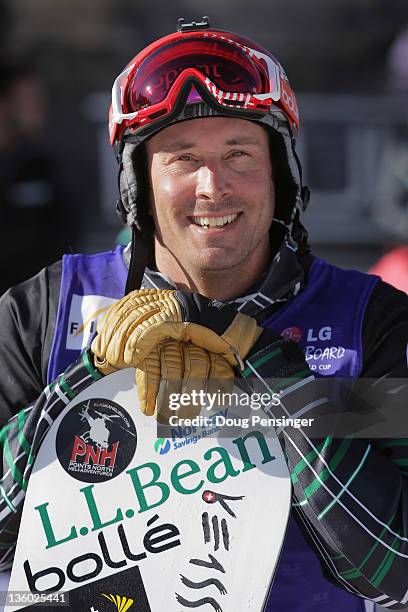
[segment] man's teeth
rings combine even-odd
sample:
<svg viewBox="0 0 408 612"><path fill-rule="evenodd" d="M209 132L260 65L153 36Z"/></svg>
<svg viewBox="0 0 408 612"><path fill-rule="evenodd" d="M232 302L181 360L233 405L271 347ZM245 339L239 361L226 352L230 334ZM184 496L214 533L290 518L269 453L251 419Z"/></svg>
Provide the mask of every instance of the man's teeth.
<svg viewBox="0 0 408 612"><path fill-rule="evenodd" d="M225 225L230 223L236 219L238 215L238 213L234 214L221 217L192 217L195 224L205 227L205 226L210 227L216 227Z"/></svg>

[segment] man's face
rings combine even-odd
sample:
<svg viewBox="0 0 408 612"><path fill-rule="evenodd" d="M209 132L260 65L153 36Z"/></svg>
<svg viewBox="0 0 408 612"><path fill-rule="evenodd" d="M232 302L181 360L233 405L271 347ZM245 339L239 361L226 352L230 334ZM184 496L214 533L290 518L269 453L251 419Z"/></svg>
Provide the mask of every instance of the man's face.
<svg viewBox="0 0 408 612"><path fill-rule="evenodd" d="M176 264L193 276L198 274L202 277L209 272L228 271L246 274L253 282L262 271L269 257L269 229L273 218L275 206L275 194L267 131L253 122L236 118L208 117L178 123L163 130L148 140L146 145L149 171L151 179L151 210L154 218L160 253L159 270L170 273Z"/></svg>

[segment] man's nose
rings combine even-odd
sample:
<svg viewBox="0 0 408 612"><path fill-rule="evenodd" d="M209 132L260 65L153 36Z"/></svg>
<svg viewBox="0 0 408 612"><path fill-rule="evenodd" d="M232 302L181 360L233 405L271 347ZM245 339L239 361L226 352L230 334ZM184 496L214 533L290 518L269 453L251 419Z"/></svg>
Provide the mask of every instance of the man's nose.
<svg viewBox="0 0 408 612"><path fill-rule="evenodd" d="M220 200L231 195L232 190L224 169L212 163L211 166L207 165L204 165L199 168L197 175L196 198L209 199L216 201Z"/></svg>

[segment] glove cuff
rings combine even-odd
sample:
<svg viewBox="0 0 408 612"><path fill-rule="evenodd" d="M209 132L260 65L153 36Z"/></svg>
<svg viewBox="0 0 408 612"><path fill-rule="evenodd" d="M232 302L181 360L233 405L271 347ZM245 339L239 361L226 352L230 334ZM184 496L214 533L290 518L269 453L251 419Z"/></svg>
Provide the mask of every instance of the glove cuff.
<svg viewBox="0 0 408 612"><path fill-rule="evenodd" d="M232 322L223 334L221 335L231 347L235 355L238 355L243 361L262 333L263 330L257 324L255 319L243 314L238 313Z"/></svg>

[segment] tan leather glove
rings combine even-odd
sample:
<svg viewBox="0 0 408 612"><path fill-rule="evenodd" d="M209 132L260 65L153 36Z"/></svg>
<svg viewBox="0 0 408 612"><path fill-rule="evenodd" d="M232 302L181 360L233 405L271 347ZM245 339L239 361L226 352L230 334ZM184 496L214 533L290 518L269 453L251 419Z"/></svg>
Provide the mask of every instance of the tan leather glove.
<svg viewBox="0 0 408 612"><path fill-rule="evenodd" d="M219 392L223 393L232 391L234 384L234 371L228 362L222 356L207 351L190 343L186 343L173 340L168 340L159 344L139 366L136 372L136 379L141 411L148 416L154 415L158 421L167 423L172 414L180 418L193 418L200 414L201 404L193 402L187 406L181 406L175 411L170 408L170 394L180 394L185 393L194 399L193 391L203 390L209 393Z"/></svg>
<svg viewBox="0 0 408 612"><path fill-rule="evenodd" d="M129 367L138 367L162 341L170 339L191 343L209 352L223 356L233 366L240 365L262 332L255 319L239 313L231 306L196 294L172 290L134 290L109 308L105 316L98 322L97 329L98 334L93 341L91 348L95 356L95 366L103 373L108 373L118 369Z"/></svg>

